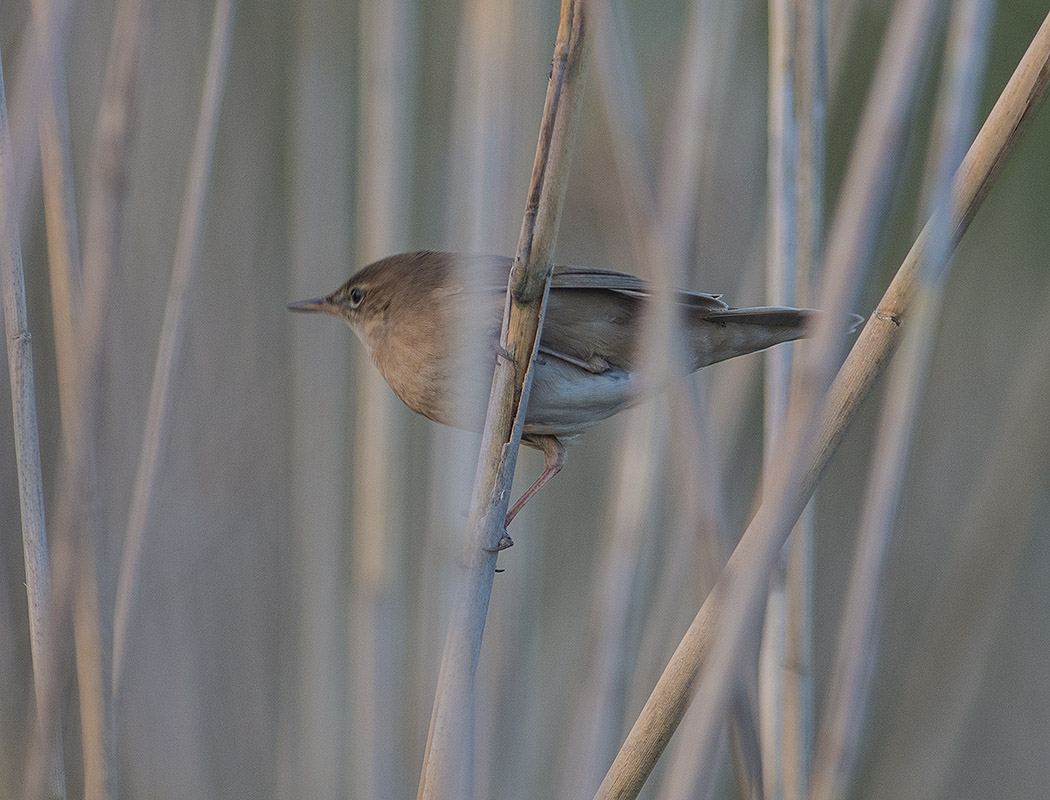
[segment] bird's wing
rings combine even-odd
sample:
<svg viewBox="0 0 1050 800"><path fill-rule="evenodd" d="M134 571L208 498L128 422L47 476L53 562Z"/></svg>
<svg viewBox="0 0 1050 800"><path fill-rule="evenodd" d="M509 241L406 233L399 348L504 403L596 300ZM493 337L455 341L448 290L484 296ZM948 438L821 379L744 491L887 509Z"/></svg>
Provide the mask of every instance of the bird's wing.
<svg viewBox="0 0 1050 800"><path fill-rule="evenodd" d="M551 284L551 289L584 290L600 290L613 291L643 297L651 295L654 289L651 283L635 276L610 270L571 266L555 266ZM689 290L677 289L676 296L677 302L693 307L720 311L728 308L719 295L711 294Z"/></svg>
<svg viewBox="0 0 1050 800"><path fill-rule="evenodd" d="M560 359L597 375L612 370L629 370L635 367L639 322L645 300L653 293L652 284L635 276L610 270L571 266L556 266L553 272L540 349L541 355ZM455 292L491 309L495 332L503 311L502 298L512 262L509 258L489 256L458 256L469 269L469 283ZM677 303L702 312L724 312L729 307L716 295L678 289L676 293Z"/></svg>
<svg viewBox="0 0 1050 800"><path fill-rule="evenodd" d="M580 290L609 291L629 296L643 298L651 295L655 289L651 283L635 276L611 270L587 267L558 265L554 267L551 284L551 290ZM472 254L457 254L454 258L458 259L469 282L458 292L471 294L479 292L505 291L513 260L507 257ZM676 296L678 302L691 307L721 311L729 308L719 295L689 290L677 289Z"/></svg>
<svg viewBox="0 0 1050 800"><path fill-rule="evenodd" d="M610 364L604 359L598 356L592 355L590 359L586 359L568 352L544 344L549 337L546 332L538 351L540 360L546 357L558 359L573 365L593 374L602 374L610 370Z"/></svg>

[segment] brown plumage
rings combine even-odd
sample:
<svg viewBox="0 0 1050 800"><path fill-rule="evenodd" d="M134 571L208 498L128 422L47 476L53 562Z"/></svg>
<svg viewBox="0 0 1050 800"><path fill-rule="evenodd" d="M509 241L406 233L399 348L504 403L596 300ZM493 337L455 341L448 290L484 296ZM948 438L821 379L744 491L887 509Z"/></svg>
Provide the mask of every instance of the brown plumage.
<svg viewBox="0 0 1050 800"><path fill-rule="evenodd" d="M289 305L291 310L328 313L345 321L358 335L394 393L413 410L437 422L480 431L497 351L511 258L421 251L394 255L368 265L330 295ZM642 400L640 366L641 321L651 292L647 283L637 277L608 270L558 265L554 270L525 422L523 442L544 451L547 465L542 475L508 513L507 523L565 461L561 441ZM730 309L718 296L679 289L676 298L683 311L690 370L804 336L814 312L790 308Z"/></svg>

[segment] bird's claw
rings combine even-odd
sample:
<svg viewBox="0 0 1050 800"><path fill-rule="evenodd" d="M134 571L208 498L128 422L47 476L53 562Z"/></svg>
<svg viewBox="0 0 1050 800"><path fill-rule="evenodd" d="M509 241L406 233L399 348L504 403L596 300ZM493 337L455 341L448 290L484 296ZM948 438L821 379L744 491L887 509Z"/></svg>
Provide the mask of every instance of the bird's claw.
<svg viewBox="0 0 1050 800"><path fill-rule="evenodd" d="M514 542L505 530L494 548L484 548L486 552L494 553L498 553L513 546Z"/></svg>

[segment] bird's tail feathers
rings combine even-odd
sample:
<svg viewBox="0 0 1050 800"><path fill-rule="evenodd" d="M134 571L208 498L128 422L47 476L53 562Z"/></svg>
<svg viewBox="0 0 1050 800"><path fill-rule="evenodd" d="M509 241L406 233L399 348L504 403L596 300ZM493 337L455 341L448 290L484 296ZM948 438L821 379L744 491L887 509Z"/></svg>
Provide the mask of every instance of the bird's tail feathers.
<svg viewBox="0 0 1050 800"><path fill-rule="evenodd" d="M813 335L821 312L787 307L753 307L711 311L705 310L700 317L704 324L695 326L692 344L693 369L741 355L762 350L777 344ZM855 315L849 315L849 331L854 330L864 319Z"/></svg>
<svg viewBox="0 0 1050 800"><path fill-rule="evenodd" d="M706 320L713 322L722 322L746 325L756 325L799 330L801 335L805 335L814 320L815 312L809 310L786 307L752 307L709 312L704 315Z"/></svg>
<svg viewBox="0 0 1050 800"><path fill-rule="evenodd" d="M814 334L817 321L822 312L808 309L800 309L788 307L751 307L708 312L705 316L708 320L734 322L738 324L783 327L800 330L801 338ZM865 322L865 318L857 314L849 313L846 320L846 333L853 333Z"/></svg>

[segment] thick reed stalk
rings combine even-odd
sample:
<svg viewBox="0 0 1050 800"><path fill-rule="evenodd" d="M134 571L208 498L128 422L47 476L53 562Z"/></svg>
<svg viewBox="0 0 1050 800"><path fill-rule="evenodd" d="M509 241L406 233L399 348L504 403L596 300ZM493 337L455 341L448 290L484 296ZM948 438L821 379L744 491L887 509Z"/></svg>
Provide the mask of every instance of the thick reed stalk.
<svg viewBox="0 0 1050 800"><path fill-rule="evenodd" d="M47 672L52 668L50 582L31 340L26 303L24 277L16 212L11 203L16 195L14 167L3 74L0 68L0 278L10 381L23 546L35 699L38 712L42 714L47 707ZM59 727L55 727L47 742L46 767L48 797L65 796L64 771Z"/></svg>
<svg viewBox="0 0 1050 800"><path fill-rule="evenodd" d="M563 0L558 34L522 231L510 279L500 345L507 357L497 359L476 482L468 523L461 581L446 640L419 790L420 798L469 798L472 794L474 680L490 596L498 546L505 542L504 522L531 379L529 367L538 345L575 130L585 77L589 39L583 0Z"/></svg>

